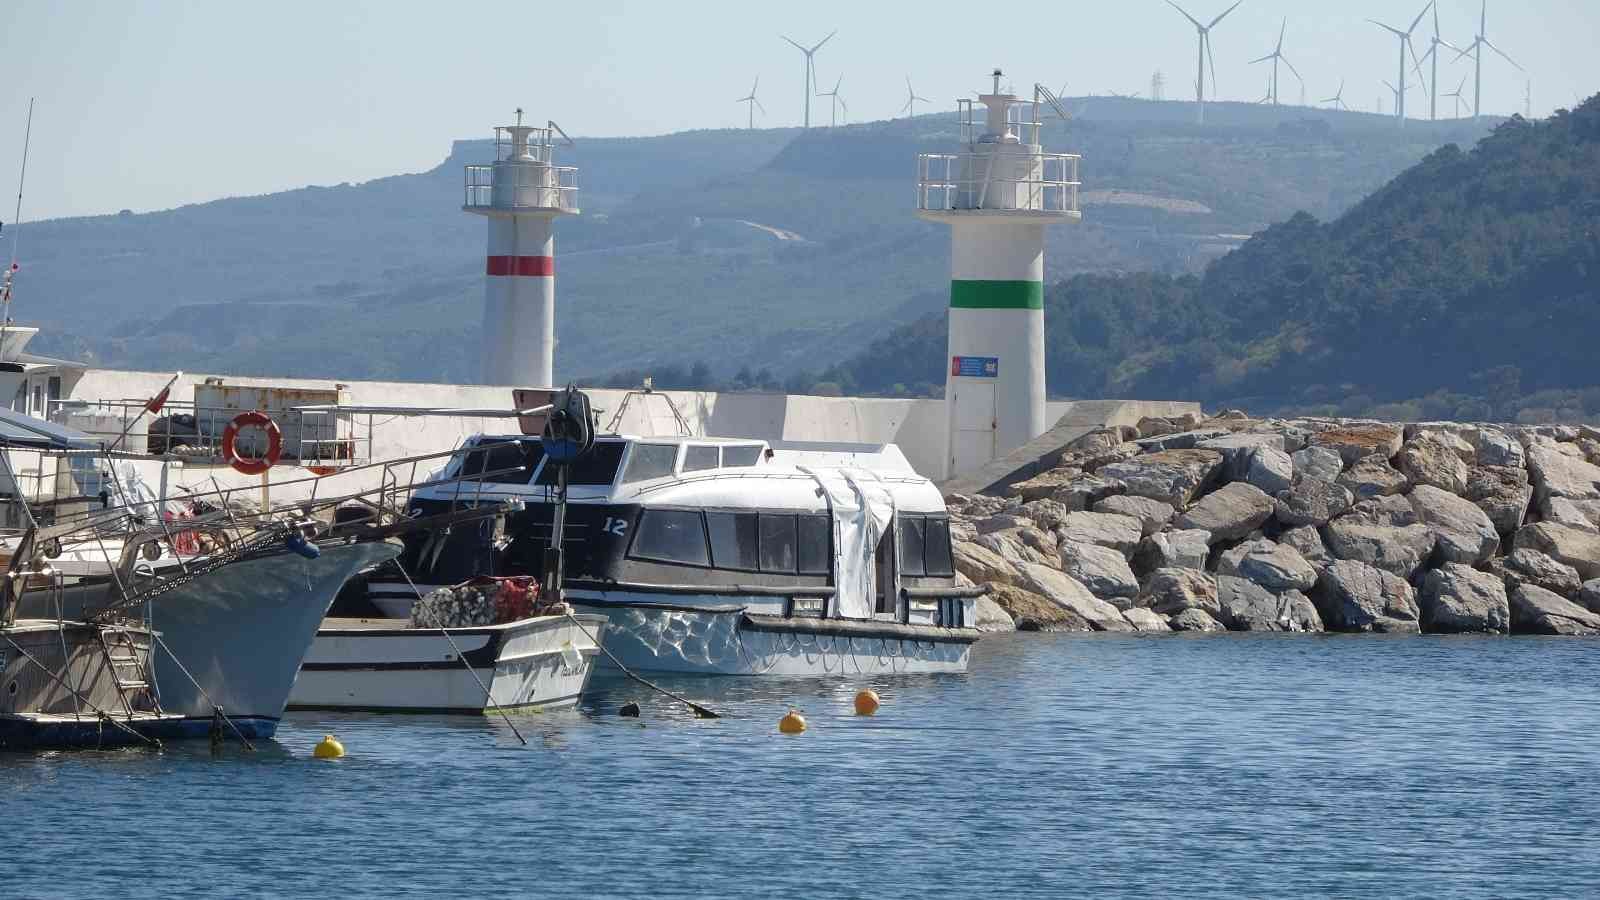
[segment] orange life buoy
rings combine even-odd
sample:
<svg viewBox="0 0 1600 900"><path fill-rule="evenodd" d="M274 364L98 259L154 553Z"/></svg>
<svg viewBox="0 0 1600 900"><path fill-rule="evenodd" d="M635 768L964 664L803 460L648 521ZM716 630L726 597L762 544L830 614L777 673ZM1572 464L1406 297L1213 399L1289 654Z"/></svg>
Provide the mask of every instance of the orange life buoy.
<svg viewBox="0 0 1600 900"><path fill-rule="evenodd" d="M222 440L222 455L234 470L249 475L264 473L277 463L281 455L282 437L279 426L263 412L252 411L238 415L226 426ZM248 426L262 427L266 432L268 440L266 456L259 458L246 458L239 455L235 444L240 429Z"/></svg>

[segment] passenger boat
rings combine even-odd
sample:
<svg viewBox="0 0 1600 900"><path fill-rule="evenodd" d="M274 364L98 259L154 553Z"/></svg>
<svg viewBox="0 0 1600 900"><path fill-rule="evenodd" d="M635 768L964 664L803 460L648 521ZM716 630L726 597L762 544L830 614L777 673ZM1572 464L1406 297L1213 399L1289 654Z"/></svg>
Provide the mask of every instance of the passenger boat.
<svg viewBox="0 0 1600 900"><path fill-rule="evenodd" d="M958 586L952 563L947 512L936 486L914 472L894 445L794 444L775 446L755 439L599 435L591 452L570 466L564 539L564 598L579 610L607 616L606 651L628 669L723 675L826 675L965 671L976 632L973 607L982 589ZM431 587L481 575L542 575L552 527L557 479L536 437L475 436L445 479L495 471L494 477L427 487L412 493L409 515L431 517L462 506L513 504L502 541L483 529L438 530L409 534L401 563L422 588L379 570L367 579L369 596L392 614Z"/></svg>

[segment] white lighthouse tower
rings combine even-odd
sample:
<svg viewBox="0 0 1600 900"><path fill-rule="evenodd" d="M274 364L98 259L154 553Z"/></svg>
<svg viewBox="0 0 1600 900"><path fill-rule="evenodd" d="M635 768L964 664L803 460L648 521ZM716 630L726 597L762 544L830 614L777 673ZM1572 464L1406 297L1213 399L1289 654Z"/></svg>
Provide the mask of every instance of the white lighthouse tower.
<svg viewBox="0 0 1600 900"><path fill-rule="evenodd" d="M517 124L495 128L495 161L489 165L466 166L464 211L489 217L482 355L482 375L484 383L528 387L553 387L555 333L554 253L553 224L557 217L579 213L576 203L576 168L553 163L556 134L569 146L571 142L553 121L543 128L522 124L522 109L517 110Z"/></svg>
<svg viewBox="0 0 1600 900"><path fill-rule="evenodd" d="M962 474L1020 446L1046 430L1043 301L1044 228L1061 221L1078 221L1078 155L1043 153L1040 140L1040 100L1060 109L1052 95L1038 85L1030 102L1000 91L1001 71L995 69L991 93L960 102L963 148L958 154L921 154L918 158L918 213L922 218L951 225L952 257L946 398L947 430L946 478Z"/></svg>

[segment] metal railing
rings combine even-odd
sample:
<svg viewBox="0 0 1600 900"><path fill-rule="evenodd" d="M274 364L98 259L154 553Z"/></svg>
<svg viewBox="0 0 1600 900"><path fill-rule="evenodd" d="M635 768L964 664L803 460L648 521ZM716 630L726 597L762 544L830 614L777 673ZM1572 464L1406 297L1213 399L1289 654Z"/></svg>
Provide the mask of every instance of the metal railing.
<svg viewBox="0 0 1600 900"><path fill-rule="evenodd" d="M578 189L577 166L558 166L539 160L506 160L490 165L465 165L464 198L463 206L468 208L541 209L577 210L576 197ZM497 170L500 174L500 183L497 188L495 177Z"/></svg>
<svg viewBox="0 0 1600 900"><path fill-rule="evenodd" d="M158 415L146 413L146 399L49 401L48 420L78 429L110 445L126 434L118 449L153 455L169 454L200 461L221 459L222 436L229 422L245 410L230 408L198 406L192 402L168 401ZM357 425L357 414L318 410L276 409L266 411L284 434L282 459L303 464L350 465L372 459L373 424L371 414L366 414L365 435ZM240 452L263 452L264 440L250 430L240 434ZM128 434L135 423L145 426L139 434ZM86 420L98 419L105 425L87 425Z"/></svg>
<svg viewBox="0 0 1600 900"><path fill-rule="evenodd" d="M996 146L995 151L979 151L955 154L919 154L917 158L917 209L924 211L985 210L1016 210L1075 217L1079 215L1078 194L1081 183L1078 177L1079 155L1036 152L1017 152L1014 145Z"/></svg>

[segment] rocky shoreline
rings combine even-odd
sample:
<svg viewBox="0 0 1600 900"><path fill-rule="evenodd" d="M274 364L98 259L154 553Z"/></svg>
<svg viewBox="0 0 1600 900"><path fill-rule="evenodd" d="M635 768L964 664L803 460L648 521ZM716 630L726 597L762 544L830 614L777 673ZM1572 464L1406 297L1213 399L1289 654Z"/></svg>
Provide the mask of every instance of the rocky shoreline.
<svg viewBox="0 0 1600 900"><path fill-rule="evenodd" d="M948 495L956 569L965 580L992 587L980 606L981 628L1106 632L1231 631L1552 634L1600 634L1600 431L1586 426L1530 426L1433 422L1404 424L1323 418L1258 419L1232 410L1210 418L1151 419L1092 432L1067 445L1056 468L1005 488L1002 496Z"/></svg>

